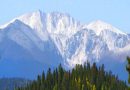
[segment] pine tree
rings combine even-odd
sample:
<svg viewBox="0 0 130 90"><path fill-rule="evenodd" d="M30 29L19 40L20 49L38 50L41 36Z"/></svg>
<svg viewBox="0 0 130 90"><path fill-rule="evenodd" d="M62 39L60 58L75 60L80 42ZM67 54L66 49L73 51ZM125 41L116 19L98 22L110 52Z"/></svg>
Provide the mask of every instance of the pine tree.
<svg viewBox="0 0 130 90"><path fill-rule="evenodd" d="M51 70L49 67L47 74L46 81L47 86L47 90L52 90L53 80Z"/></svg>
<svg viewBox="0 0 130 90"><path fill-rule="evenodd" d="M61 90L63 88L61 86L63 85L61 85L64 73L64 70L61 64L60 64L58 68L58 89Z"/></svg>
<svg viewBox="0 0 130 90"><path fill-rule="evenodd" d="M98 70L96 64L97 63L93 63L92 68L92 81L91 82L95 84L96 84L97 75L98 73L97 74Z"/></svg>
<svg viewBox="0 0 130 90"><path fill-rule="evenodd" d="M62 82L62 90L69 90L69 73L65 72L67 73L64 73L64 76Z"/></svg>
<svg viewBox="0 0 130 90"><path fill-rule="evenodd" d="M40 90L43 90L45 87L45 74L43 70L42 77L41 84L42 84L40 88Z"/></svg>
<svg viewBox="0 0 130 90"><path fill-rule="evenodd" d="M42 84L41 81L41 76L39 74L37 77L37 86L38 90L40 90L41 84Z"/></svg>

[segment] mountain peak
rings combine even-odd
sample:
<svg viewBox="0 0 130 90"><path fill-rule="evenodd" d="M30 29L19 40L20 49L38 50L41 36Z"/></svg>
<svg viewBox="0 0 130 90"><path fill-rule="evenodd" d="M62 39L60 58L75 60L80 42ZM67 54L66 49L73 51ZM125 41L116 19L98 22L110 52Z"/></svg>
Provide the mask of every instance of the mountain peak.
<svg viewBox="0 0 130 90"><path fill-rule="evenodd" d="M128 56L130 52L130 36L124 35L121 34L125 34L119 30L111 25L99 20L93 22L88 25L87 24L83 24L68 16L68 14L67 14L56 12L45 14L45 13L38 10L34 12L28 13L14 19L8 23L4 26L6 28L0 30L0 59L3 63L0 63L0 68L4 68L6 64L10 67L4 69L8 72L9 72L11 66L11 70L17 70L15 71L17 72L11 73L7 74L12 76L18 73L19 76L27 76L31 77L32 72L34 76L40 72L39 67L41 69L45 69L48 67L55 67L60 63L69 68L73 67L77 64L84 64L88 59L90 63L97 62L100 64L104 64L108 66L108 68L110 68L108 64L108 63L113 62L111 63L118 61L120 64L121 60L124 64L126 56ZM1 69L0 76L5 76L5 71L4 73ZM105 33L99 34L103 31L105 31ZM14 61L19 61L20 65L16 62ZM20 73L24 73L27 75L25 75L24 75ZM25 73L27 72L29 73L27 74ZM117 63L116 66L118 66ZM28 70L25 69L28 68ZM90 29L92 30L87 30ZM96 33L97 35L94 34ZM22 67L25 66L24 68Z"/></svg>
<svg viewBox="0 0 130 90"><path fill-rule="evenodd" d="M48 18L49 22L46 24L51 25L50 28L54 29L51 24L53 24L55 27L56 23L58 26L56 27L60 28L57 30L61 30L59 31L66 29L62 27L65 27L71 25L73 25L75 27L79 26L79 24L78 26L79 22L74 20L69 14L65 13L54 12L46 14L41 11L42 10L37 10L37 11L25 14L19 17L15 18L11 21L8 23L4 25L0 26L0 29L3 29L4 28L11 23L12 23L17 19L21 21L32 28L33 29L41 30L45 28L45 26L43 26L43 23L46 23L47 19L48 15L49 16L52 18ZM97 35L100 35L101 32L105 30L108 30L114 32L118 34L123 34L127 35L126 34L120 31L120 30L105 22L100 20L95 20L97 21L92 22L87 25L84 25L85 28L93 30ZM74 32L70 30L74 30L71 28L72 29L67 31L69 31ZM53 20L50 19L53 18Z"/></svg>
<svg viewBox="0 0 130 90"><path fill-rule="evenodd" d="M105 22L100 20L96 20L96 21L89 23L87 26L88 29L94 30L97 35L99 35L102 31L107 30L114 32L118 34L126 34L120 31L120 30Z"/></svg>

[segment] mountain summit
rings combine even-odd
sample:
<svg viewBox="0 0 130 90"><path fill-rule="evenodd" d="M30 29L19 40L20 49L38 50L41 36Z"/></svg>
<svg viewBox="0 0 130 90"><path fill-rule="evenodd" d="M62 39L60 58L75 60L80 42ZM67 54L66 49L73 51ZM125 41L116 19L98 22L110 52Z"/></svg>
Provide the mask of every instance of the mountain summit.
<svg viewBox="0 0 130 90"><path fill-rule="evenodd" d="M125 34L126 36L126 34L116 28L109 24L100 20L99 20L92 22L86 26L88 27L86 28L94 30L97 35L98 35L104 30L109 30L118 34Z"/></svg>
<svg viewBox="0 0 130 90"><path fill-rule="evenodd" d="M47 14L40 11L29 13L28 13L14 19L8 23L0 27L0 68L4 69L4 71L0 71L0 76L14 76L21 77L33 78L44 69L48 68L49 67L53 68L57 66L57 65L61 63L65 68L69 68L69 69L73 67L77 64L83 64L88 61L91 63L96 62L98 63L96 64L105 64L106 68L106 69L111 70L115 73L117 74L121 74L123 72L118 72L119 67L124 67L126 61L125 60L126 56L129 55L130 51L130 36L116 28L111 25L99 20L93 22L89 24L82 24L81 22L77 21L73 18L67 14L60 13L56 12L50 13Z"/></svg>

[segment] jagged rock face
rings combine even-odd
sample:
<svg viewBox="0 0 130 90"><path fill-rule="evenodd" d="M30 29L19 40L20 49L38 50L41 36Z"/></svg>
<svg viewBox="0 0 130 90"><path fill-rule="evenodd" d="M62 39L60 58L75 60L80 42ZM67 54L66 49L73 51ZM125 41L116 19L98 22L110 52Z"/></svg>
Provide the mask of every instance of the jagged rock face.
<svg viewBox="0 0 130 90"><path fill-rule="evenodd" d="M107 64L105 61L105 57L107 57L107 61L112 62L110 63L116 62L120 64L124 64L125 62L125 58L128 54L129 56L130 48L130 35L127 34L122 32L116 28L111 25L106 23L99 20L91 23L87 25L88 24L83 24L78 21L74 20L73 18L66 14L58 13L50 13L46 14L41 12L42 11L39 11L27 14L26 14L14 19L8 23L2 26L0 26L0 68L1 68L7 71L8 72L0 71L0 76L5 75L14 75L17 73L9 74L10 69L11 70L18 71L16 76L24 76L29 77L29 74L33 77L43 70L43 68L54 67L61 63L66 68L71 68L75 66L77 64L83 64L89 60L89 62L93 63L94 62L100 63L105 62L102 64ZM24 75L20 75L20 73L29 72L31 72L30 71L36 74L32 75L28 73L28 75L22 74ZM8 68L4 67L8 66ZM108 59L109 56L109 61Z"/></svg>

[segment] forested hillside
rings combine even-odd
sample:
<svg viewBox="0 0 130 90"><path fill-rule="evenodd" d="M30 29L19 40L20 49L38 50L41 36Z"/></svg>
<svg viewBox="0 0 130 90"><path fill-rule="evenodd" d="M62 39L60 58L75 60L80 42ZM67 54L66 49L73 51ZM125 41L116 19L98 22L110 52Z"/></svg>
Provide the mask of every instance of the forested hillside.
<svg viewBox="0 0 130 90"><path fill-rule="evenodd" d="M25 87L20 87L15 90L127 90L127 86L126 83L118 79L119 78L111 73L113 72L106 72L104 69L104 65L103 65L99 67L96 66L96 63L93 63L92 67L89 63L84 64L86 65L75 65L77 66L70 71L66 71L68 70L63 69L61 65L59 65L59 67L52 71L50 68L48 70L46 75L44 71L42 74L43 75L38 75L37 80L34 81L30 84Z"/></svg>

